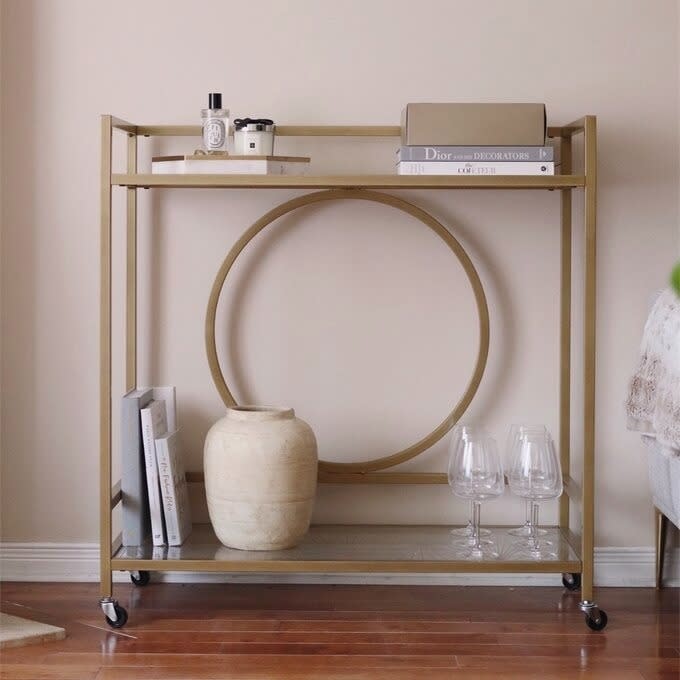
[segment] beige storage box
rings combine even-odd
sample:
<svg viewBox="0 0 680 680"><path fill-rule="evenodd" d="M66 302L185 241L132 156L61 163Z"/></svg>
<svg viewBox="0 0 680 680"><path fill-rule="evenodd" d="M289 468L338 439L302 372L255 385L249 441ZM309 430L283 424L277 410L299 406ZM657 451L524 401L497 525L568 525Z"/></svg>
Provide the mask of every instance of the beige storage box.
<svg viewBox="0 0 680 680"><path fill-rule="evenodd" d="M546 131L546 112L544 104L523 103L409 103L403 111L401 124L403 145L478 146L544 146Z"/></svg>

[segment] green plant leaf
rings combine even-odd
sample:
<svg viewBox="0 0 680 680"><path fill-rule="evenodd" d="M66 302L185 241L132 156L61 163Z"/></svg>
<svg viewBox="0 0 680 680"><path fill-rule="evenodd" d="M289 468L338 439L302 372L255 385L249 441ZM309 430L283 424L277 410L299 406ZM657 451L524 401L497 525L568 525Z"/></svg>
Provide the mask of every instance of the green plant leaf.
<svg viewBox="0 0 680 680"><path fill-rule="evenodd" d="M679 296L680 294L680 261L674 267L671 273L670 282L672 287Z"/></svg>

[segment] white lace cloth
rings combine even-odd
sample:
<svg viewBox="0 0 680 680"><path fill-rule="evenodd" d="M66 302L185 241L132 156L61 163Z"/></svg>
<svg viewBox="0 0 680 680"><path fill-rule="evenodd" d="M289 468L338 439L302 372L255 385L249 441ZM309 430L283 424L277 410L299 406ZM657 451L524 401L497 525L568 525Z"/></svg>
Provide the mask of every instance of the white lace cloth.
<svg viewBox="0 0 680 680"><path fill-rule="evenodd" d="M675 450L675 455L680 455L680 298L674 291L667 289L659 296L652 309L645 325L641 346L641 355L639 365L631 381L626 407L629 429L654 436L661 445Z"/></svg>

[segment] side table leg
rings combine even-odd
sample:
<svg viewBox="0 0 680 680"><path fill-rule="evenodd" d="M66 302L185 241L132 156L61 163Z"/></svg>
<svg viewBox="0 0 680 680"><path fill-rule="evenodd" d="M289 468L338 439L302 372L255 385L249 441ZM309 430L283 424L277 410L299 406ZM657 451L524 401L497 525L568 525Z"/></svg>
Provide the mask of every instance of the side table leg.
<svg viewBox="0 0 680 680"><path fill-rule="evenodd" d="M655 508L656 534L656 553L655 586L659 590L662 586L664 561L665 555L666 539L668 519L662 512Z"/></svg>

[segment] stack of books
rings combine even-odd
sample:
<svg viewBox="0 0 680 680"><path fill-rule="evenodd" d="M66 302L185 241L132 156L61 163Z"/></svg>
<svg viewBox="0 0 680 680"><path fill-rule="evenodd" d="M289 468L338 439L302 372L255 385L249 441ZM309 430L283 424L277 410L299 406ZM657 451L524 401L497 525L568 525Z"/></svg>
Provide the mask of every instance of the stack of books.
<svg viewBox="0 0 680 680"><path fill-rule="evenodd" d="M180 546L192 530L186 475L176 422L176 403L174 386L132 390L122 398L121 444L122 474L121 484L122 496L122 541L124 546L141 546L150 538L154 546Z"/></svg>
<svg viewBox="0 0 680 680"><path fill-rule="evenodd" d="M555 175L554 148L549 146L403 146L397 152L397 162L398 174L403 175Z"/></svg>
<svg viewBox="0 0 680 680"><path fill-rule="evenodd" d="M485 103L443 103L425 104L408 104L402 115L402 146L397 152L397 170L399 175L555 175L554 149L546 144L546 123L545 106L541 104Z"/></svg>

